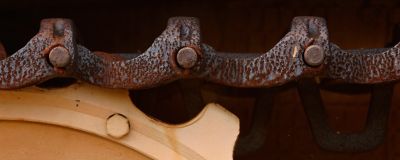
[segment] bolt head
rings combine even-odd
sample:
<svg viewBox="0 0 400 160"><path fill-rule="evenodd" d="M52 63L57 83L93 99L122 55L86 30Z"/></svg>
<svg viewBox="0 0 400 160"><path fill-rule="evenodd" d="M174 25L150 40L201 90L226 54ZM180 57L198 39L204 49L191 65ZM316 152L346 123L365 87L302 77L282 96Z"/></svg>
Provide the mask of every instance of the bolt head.
<svg viewBox="0 0 400 160"><path fill-rule="evenodd" d="M304 55L304 60L307 65L314 67L320 66L323 62L325 57L325 55L324 51L322 47L318 45L312 45L308 47L307 47L305 51L303 57Z"/></svg>
<svg viewBox="0 0 400 160"><path fill-rule="evenodd" d="M106 131L108 135L114 138L121 138L129 133L130 129L130 124L128 119L124 116L120 114L113 114L107 119L106 124Z"/></svg>
<svg viewBox="0 0 400 160"><path fill-rule="evenodd" d="M70 63L71 59L71 57L67 49L63 47L59 46L57 46L50 51L49 56L49 60L51 64L55 67L56 67L60 68L65 67Z"/></svg>
<svg viewBox="0 0 400 160"><path fill-rule="evenodd" d="M184 47L178 51L176 59L177 59L177 63L180 64L178 65L186 69L192 68L196 63L198 59L198 55L194 49L190 47Z"/></svg>

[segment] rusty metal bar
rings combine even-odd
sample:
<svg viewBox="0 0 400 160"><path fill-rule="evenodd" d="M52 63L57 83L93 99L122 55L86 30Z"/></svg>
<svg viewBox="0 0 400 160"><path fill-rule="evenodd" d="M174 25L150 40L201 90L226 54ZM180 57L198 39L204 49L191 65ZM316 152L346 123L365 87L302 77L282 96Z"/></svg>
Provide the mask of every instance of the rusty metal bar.
<svg viewBox="0 0 400 160"><path fill-rule="evenodd" d="M269 87L283 84L305 75L315 75L321 71L322 67L311 66L306 64L308 59L312 63L322 63L324 58L317 60L310 58L303 58L302 53L308 47L315 49L308 49L311 54L306 55L324 54L323 50L328 50L327 30L323 18L301 17L294 19L291 30L276 46L266 53L256 57L250 56L226 56L226 54L219 54L206 45L200 43L200 31L198 20L194 18L179 17L170 19L166 29L154 42L147 51L131 59L125 60L117 58L104 53L92 52L84 47L75 43L73 25L71 21L63 19L51 19L43 20L40 31L26 46L10 57L0 62L4 69L0 73L0 88L7 89L18 88L38 83L54 77L74 77L103 87L137 89L149 88L164 84L179 79L189 77L200 78L209 81L226 85L240 87ZM20 71L20 67L29 70Z"/></svg>
<svg viewBox="0 0 400 160"><path fill-rule="evenodd" d="M328 30L324 19L316 17L298 17L294 18L289 32L270 50L262 54L245 54L221 53L202 43L199 22L196 18L186 17L174 17L169 20L165 30L144 53L133 55L121 54L117 55L100 52L93 52L75 42L75 33L72 21L65 19L46 19L42 21L39 33L32 38L24 47L12 55L0 61L0 89L14 89L37 84L56 77L71 77L104 87L132 89L142 89L156 87L177 80L187 78L195 78L228 86L250 88L267 88L281 85L294 81L315 77L337 80L347 83L374 84L394 81L400 79L400 49L398 44L392 48L353 50L343 50L329 41ZM367 124L366 133L351 135L333 135L326 124L318 89L314 84L299 81L299 89L317 141L321 146L327 149L341 151L359 151L366 150L380 143L382 139L382 131L387 119L388 97L383 97L378 94L390 96L392 92L385 86L374 89L371 105L370 120ZM191 103L191 97L197 97L200 93L189 94L184 103ZM376 101L384 101L381 107L377 107ZM187 88L192 87L182 85L182 90L189 92ZM0 57L5 55L4 49L0 49ZM264 124L262 117L258 124ZM198 106L193 106L193 111L197 110ZM195 101L201 103L201 98ZM371 136L376 138L370 140ZM317 99L314 103L313 98Z"/></svg>
<svg viewBox="0 0 400 160"><path fill-rule="evenodd" d="M201 43L199 22L196 18L176 17L170 19L165 30L144 53L128 57L129 59L120 58L106 53L92 52L84 47L75 43L73 25L70 20L62 19L47 19L42 21L39 33L29 41L27 45L16 53L0 62L0 88L7 89L18 88L39 83L54 77L72 77L105 87L135 89L140 89L154 87L179 79L190 77L234 87L271 87L281 85L300 78L315 76L340 80L352 83L377 83L391 81L399 79L399 50L398 46L386 49L352 50L342 50L337 46L329 42L327 29L324 19L315 17L297 17L293 20L291 30L270 50L263 54L239 55L231 54L222 54L215 51L210 47Z"/></svg>
<svg viewBox="0 0 400 160"><path fill-rule="evenodd" d="M392 48L369 49L353 50L342 50L337 46L331 43L331 51L328 58L327 73L327 78L333 79L340 80L350 83L369 84L387 82L393 81L399 79L400 71L400 50L398 44Z"/></svg>

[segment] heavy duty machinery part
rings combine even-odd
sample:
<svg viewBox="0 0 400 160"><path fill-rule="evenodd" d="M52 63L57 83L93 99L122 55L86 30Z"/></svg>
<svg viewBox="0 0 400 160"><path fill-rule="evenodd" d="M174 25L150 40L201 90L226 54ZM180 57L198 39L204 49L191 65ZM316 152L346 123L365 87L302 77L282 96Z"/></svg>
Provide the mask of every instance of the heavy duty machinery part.
<svg viewBox="0 0 400 160"><path fill-rule="evenodd" d="M0 61L0 89L12 89L24 87L40 83L55 77L72 77L96 85L109 88L142 89L154 87L185 78L195 78L228 86L250 88L265 88L277 86L293 81L305 78L316 77L320 79L333 79L348 83L374 84L394 81L400 79L400 52L398 44L392 48L353 50L343 50L329 41L326 23L324 19L316 17L294 17L290 31L270 50L263 54L249 54L219 53L206 44L202 44L199 22L196 18L184 17L174 17L169 20L165 30L145 52L136 56L109 54L101 52L93 52L75 42L75 33L72 22L66 19L46 19L42 21L39 33L30 40L27 45L12 55ZM374 131L369 134L346 136L338 136L331 134L324 120L319 118L325 114L321 111L321 104L318 98L318 93L313 85L304 88L300 82L299 90L302 94L304 104L317 140L326 149L341 151L358 151L370 149L383 139L381 138L363 142L360 140L372 136L382 136ZM389 104L376 107L374 97L371 106L372 111L367 126L367 131L371 124L373 130L378 130L375 124L386 124L387 114L381 114L375 115L376 112L385 113ZM309 89L317 104L310 104L307 89ZM194 105L192 109L194 114L200 105ZM352 145L347 145L346 139L352 139ZM191 93L190 97L195 97L200 93ZM185 103L191 103L191 99L185 99ZM315 123L316 119L323 120L319 123ZM196 102L201 103L201 99L195 99ZM254 133L264 131L256 129ZM255 118L260 121L264 118ZM1 48L0 53L4 53Z"/></svg>
<svg viewBox="0 0 400 160"><path fill-rule="evenodd" d="M144 158L136 158L134 159L207 160L228 160L233 158L233 151L236 139L239 133L239 119L220 105L211 103L206 105L203 110L191 120L185 123L177 125L172 125L164 123L147 116L132 103L127 90L104 88L83 83L75 83L67 87L51 89L40 88L35 86L17 90L0 90L0 123L6 123L10 121L22 123L31 122L48 124L81 131L92 135L101 137L105 139L127 147L133 152L140 152ZM86 153L69 153L68 150L74 150L73 142L59 149L67 152L60 154L59 150L52 152L46 151L55 146L49 146L48 143L65 142L63 139L74 140L72 135L62 134L62 137L54 138L48 142L48 137L53 137L54 132L39 136L31 135L30 131L22 133L4 132L4 128L0 126L0 134L1 146L0 159L30 159L34 156L40 159L91 159L90 154ZM100 153L92 150L91 152L109 157L106 153ZM91 146L82 150L91 150Z"/></svg>
<svg viewBox="0 0 400 160"><path fill-rule="evenodd" d="M39 83L54 77L74 77L104 87L134 89L139 89L153 87L186 77L200 78L213 82L230 86L243 87L268 87L280 85L305 75L317 75L322 70L323 62L325 56L323 50L329 50L327 31L324 20L320 18L304 17L295 18L290 32L274 47L267 53L255 56L220 54L216 52L210 47L200 43L200 30L198 22L195 18L181 18L171 18L166 29L154 42L147 51L131 59L124 58L103 53L94 53L82 46L75 43L73 25L71 21L63 19L47 19L42 21L40 32L23 48L16 53L0 62L2 68L0 72L0 88L7 89L18 88ZM307 48L306 54L303 61L303 52Z"/></svg>
<svg viewBox="0 0 400 160"><path fill-rule="evenodd" d="M256 103L254 107L252 119L252 125L248 134L243 137L239 137L236 143L235 150L235 155L244 155L253 152L257 150L263 146L265 142L267 133L266 124L270 121L273 104L273 99L275 98L272 92L265 89L260 89L259 94L256 99Z"/></svg>
<svg viewBox="0 0 400 160"><path fill-rule="evenodd" d="M330 128L327 121L327 117L318 86L313 79L300 80L298 87L299 91L305 111L310 122L314 137L317 143L323 148L329 150L346 152L353 151L351 152L367 151L373 149L378 145L382 143L386 135L388 117L390 109L391 101L393 90L393 84L375 84L372 88L372 94L366 123L362 132L360 133L345 134L341 133L339 134Z"/></svg>
<svg viewBox="0 0 400 160"><path fill-rule="evenodd" d="M398 45L392 48L381 49L343 50L328 41L328 32L325 22L322 18L310 17L297 17L293 20L291 30L269 51L263 54L250 54L218 53L208 46L201 43L199 22L196 18L176 17L170 19L166 29L154 42L148 50L130 59L123 58L124 56L113 55L101 52L92 52L75 42L73 25L70 20L62 19L47 19L42 21L39 33L29 41L27 45L9 57L1 61L0 80L0 88L7 89L18 88L39 83L54 77L72 77L105 87L115 88L138 89L154 87L182 78L200 78L204 80L229 86L240 87L270 87L284 84L302 77L318 76L324 78L335 79L353 83L380 83L399 79L400 69L398 60L400 55Z"/></svg>

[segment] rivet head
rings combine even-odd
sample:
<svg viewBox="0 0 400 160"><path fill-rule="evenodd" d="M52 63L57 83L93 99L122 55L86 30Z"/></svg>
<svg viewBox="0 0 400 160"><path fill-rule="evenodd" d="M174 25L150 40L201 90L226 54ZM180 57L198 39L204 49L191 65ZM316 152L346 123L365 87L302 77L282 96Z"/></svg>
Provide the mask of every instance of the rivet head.
<svg viewBox="0 0 400 160"><path fill-rule="evenodd" d="M193 48L189 47L184 47L178 51L176 59L177 59L177 63L180 64L178 65L186 69L192 68L196 63L198 59L198 56L196 52Z"/></svg>
<svg viewBox="0 0 400 160"><path fill-rule="evenodd" d="M318 45L312 45L308 47L307 47L304 53L304 60L307 65L314 67L320 66L323 62L325 57L325 55L324 51L322 47Z"/></svg>
<svg viewBox="0 0 400 160"><path fill-rule="evenodd" d="M107 119L106 124L106 131L108 135L114 138L121 138L128 134L130 130L130 124L128 119L124 116L120 114L113 114Z"/></svg>
<svg viewBox="0 0 400 160"><path fill-rule="evenodd" d="M65 67L70 63L71 57L67 49L63 47L59 46L57 46L50 51L49 56L49 60L51 64L55 67L59 67L60 68Z"/></svg>

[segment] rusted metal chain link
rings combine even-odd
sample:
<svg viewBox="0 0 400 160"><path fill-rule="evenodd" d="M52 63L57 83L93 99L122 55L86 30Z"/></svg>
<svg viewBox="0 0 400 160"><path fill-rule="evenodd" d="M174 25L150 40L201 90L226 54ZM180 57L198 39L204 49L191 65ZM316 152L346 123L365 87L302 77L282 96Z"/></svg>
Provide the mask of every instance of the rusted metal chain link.
<svg viewBox="0 0 400 160"><path fill-rule="evenodd" d="M118 58L110 54L93 52L81 45L75 43L73 25L70 20L62 19L46 19L42 21L39 33L30 40L27 45L9 57L0 61L0 88L5 89L19 88L39 83L54 77L74 77L104 87L134 89L139 89L153 87L186 77L198 78L225 85L239 87L270 87L284 84L302 77L318 76L353 83L377 83L391 81L399 79L400 69L400 53L398 46L385 49L344 50L329 42L327 29L324 19L315 17L297 17L293 20L291 30L270 50L263 54L242 55L218 53L210 47L201 43L199 22L196 18L180 17L170 18L165 30L145 52L131 59Z"/></svg>
<svg viewBox="0 0 400 160"><path fill-rule="evenodd" d="M334 44L329 42L328 31L325 20L317 17L294 17L290 31L268 52L261 54L229 54L219 53L206 44L202 44L199 22L196 18L184 17L174 17L169 20L166 29L161 34L145 52L131 58L99 52L93 52L75 42L75 33L72 21L65 19L46 19L42 21L39 33L32 38L24 47L12 55L0 61L0 89L14 89L37 84L55 77L71 77L104 87L132 89L141 89L154 87L185 78L198 78L203 80L228 86L249 88L272 87L282 85L292 81L307 78L317 77L337 80L347 83L373 84L394 81L400 79L400 49L398 45L392 48L353 50L343 50ZM378 113L378 119L371 118L373 122L368 122L365 134L353 135L333 135L326 126L318 89L315 85L306 84L299 82L299 89L317 141L320 145L329 150L346 151L361 151L369 149L380 143L382 138L377 138L380 142L372 140L358 141L372 137L382 137L381 129L374 124L382 125L386 123L388 106L391 104L386 100L381 109L377 107L373 94L371 108ZM355 141L348 141L349 137ZM374 111L371 116L376 116ZM315 103L311 102L316 98ZM381 97L377 99L385 99Z"/></svg>
<svg viewBox="0 0 400 160"><path fill-rule="evenodd" d="M202 78L208 81L231 86L242 87L269 87L283 84L303 76L312 75L317 75L322 71L324 59L307 58L311 61L318 61L309 66L303 59L303 53L308 47L313 46L320 50L316 56L324 57L324 51L329 49L326 25L324 19L309 17L299 17L294 19L290 32L274 47L266 53L255 56L234 56L227 54L219 54L210 47L201 43L199 23L196 18L176 17L169 20L167 28L154 42L147 51L134 58L128 60L111 58L94 53L79 44L75 44L73 25L71 21L63 19L47 19L42 21L40 32L28 42L26 46L11 56L0 62L1 67L0 74L0 88L5 89L19 88L38 83L54 77L74 77L103 87L137 89L153 87L186 77ZM310 55L315 57L315 51L310 51Z"/></svg>

